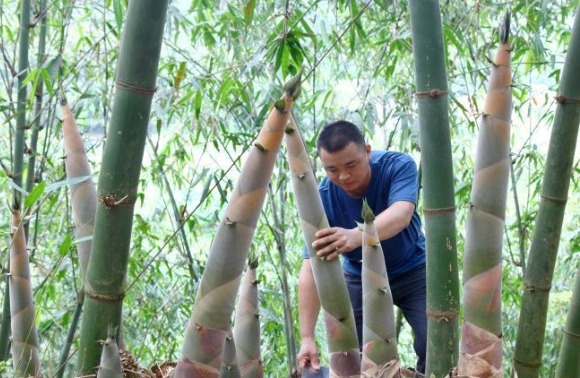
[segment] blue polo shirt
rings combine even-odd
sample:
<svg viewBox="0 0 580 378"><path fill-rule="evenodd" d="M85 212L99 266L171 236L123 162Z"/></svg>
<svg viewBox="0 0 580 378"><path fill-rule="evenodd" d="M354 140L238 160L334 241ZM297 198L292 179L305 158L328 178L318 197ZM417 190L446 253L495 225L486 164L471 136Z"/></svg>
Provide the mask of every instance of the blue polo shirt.
<svg viewBox="0 0 580 378"><path fill-rule="evenodd" d="M380 150L371 152L371 181L365 197L375 216L397 201L408 201L417 204L417 170L416 165L412 158L404 153ZM415 209L409 226L398 234L389 239L381 241L389 278L399 276L425 264L425 239L421 229L421 222L418 214ZM351 198L339 187L325 177L319 185L319 191L330 227L338 227L350 229L355 227L357 222L362 223L361 211L363 198ZM345 273L361 277L362 259L362 248L357 248L351 252L342 254L342 262ZM304 258L308 258L308 253L305 247Z"/></svg>

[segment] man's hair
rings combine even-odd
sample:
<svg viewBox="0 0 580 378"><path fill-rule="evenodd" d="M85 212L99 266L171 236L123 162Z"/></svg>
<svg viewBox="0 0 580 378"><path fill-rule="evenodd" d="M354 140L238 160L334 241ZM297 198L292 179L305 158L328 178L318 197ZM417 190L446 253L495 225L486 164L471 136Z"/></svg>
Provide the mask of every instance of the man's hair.
<svg viewBox="0 0 580 378"><path fill-rule="evenodd" d="M333 153L340 151L346 147L349 143L353 142L358 146L364 149L366 145L364 138L359 128L352 123L344 120L340 120L326 125L322 130L317 140L317 149L318 153L322 149L328 152Z"/></svg>

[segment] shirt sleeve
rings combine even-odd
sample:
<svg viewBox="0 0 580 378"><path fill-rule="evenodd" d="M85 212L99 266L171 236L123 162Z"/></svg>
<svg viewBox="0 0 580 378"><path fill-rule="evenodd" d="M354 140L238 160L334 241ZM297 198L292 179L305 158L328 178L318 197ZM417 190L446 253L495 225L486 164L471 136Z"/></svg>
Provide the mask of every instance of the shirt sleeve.
<svg viewBox="0 0 580 378"><path fill-rule="evenodd" d="M393 165L391 173L391 184L389 194L388 206L389 206L398 201L406 201L411 202L417 205L417 189L418 185L417 180L417 168L413 159L409 156L403 154L401 159L399 160Z"/></svg>

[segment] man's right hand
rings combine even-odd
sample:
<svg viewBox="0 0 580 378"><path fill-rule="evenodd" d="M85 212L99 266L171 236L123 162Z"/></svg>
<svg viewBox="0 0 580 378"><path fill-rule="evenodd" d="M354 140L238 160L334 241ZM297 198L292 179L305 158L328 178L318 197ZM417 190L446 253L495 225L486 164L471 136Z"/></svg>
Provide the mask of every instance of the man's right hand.
<svg viewBox="0 0 580 378"><path fill-rule="evenodd" d="M315 371L320 369L320 359L318 351L316 344L313 339L308 338L302 340L301 346L297 357L299 366L303 370L309 363Z"/></svg>

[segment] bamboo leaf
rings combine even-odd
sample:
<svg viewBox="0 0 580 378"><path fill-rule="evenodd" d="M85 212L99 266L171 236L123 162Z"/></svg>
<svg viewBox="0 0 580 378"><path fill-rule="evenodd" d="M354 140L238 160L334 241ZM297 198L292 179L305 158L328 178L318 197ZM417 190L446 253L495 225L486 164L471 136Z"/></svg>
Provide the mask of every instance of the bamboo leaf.
<svg viewBox="0 0 580 378"><path fill-rule="evenodd" d="M25 206L27 207L31 207L41 196L45 191L46 183L45 181L42 181L34 187L28 196L26 197L25 202Z"/></svg>
<svg viewBox="0 0 580 378"><path fill-rule="evenodd" d="M119 34L121 33L123 21L123 11L121 3L121 0L113 0L113 5L115 17L116 25L117 30Z"/></svg>
<svg viewBox="0 0 580 378"><path fill-rule="evenodd" d="M257 1L258 0L248 0L245 7L244 8L244 18L246 25L250 25L253 19L255 8Z"/></svg>
<svg viewBox="0 0 580 378"><path fill-rule="evenodd" d="M60 256L64 256L70 249L73 244L73 241L71 237L67 234L64 239L61 243L58 249L59 253Z"/></svg>
<svg viewBox="0 0 580 378"><path fill-rule="evenodd" d="M201 91L197 91L194 99L194 103L195 115L196 119L199 119L200 111L201 113L202 100L202 96Z"/></svg>
<svg viewBox="0 0 580 378"><path fill-rule="evenodd" d="M41 71L42 76L42 80L49 94L52 95L54 94L54 90L52 84L52 80L48 71L49 70L43 69Z"/></svg>

